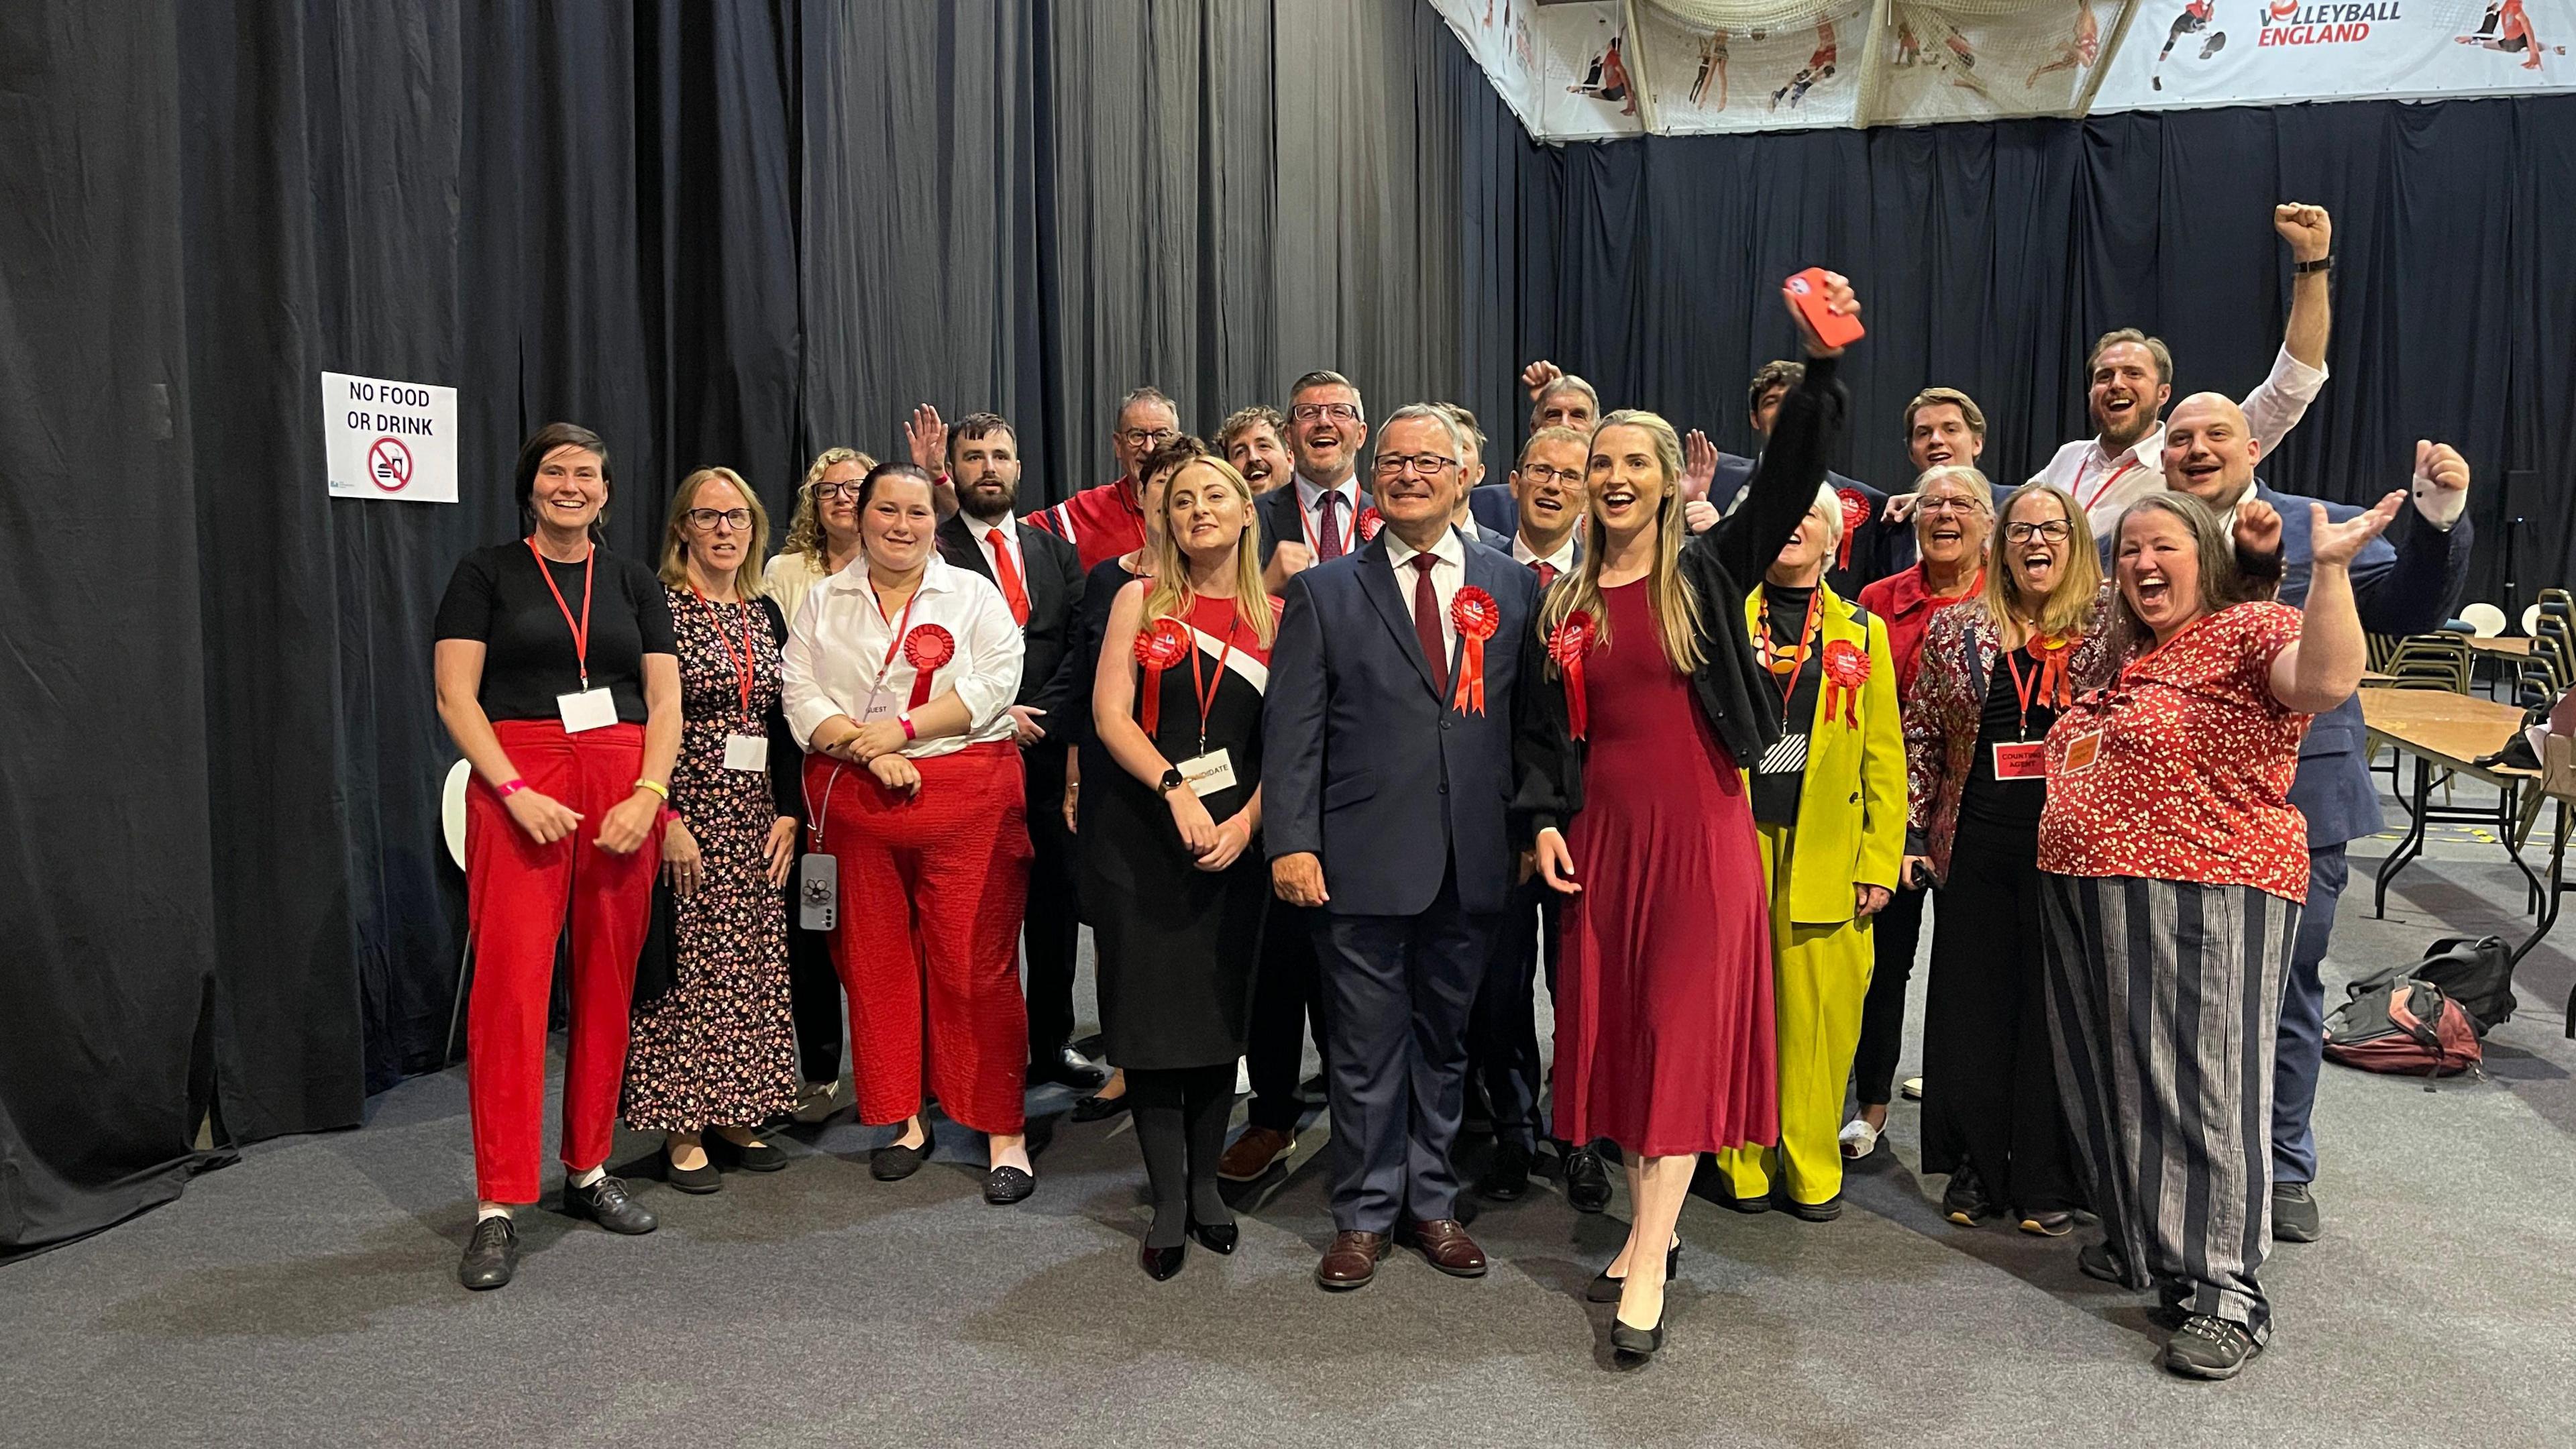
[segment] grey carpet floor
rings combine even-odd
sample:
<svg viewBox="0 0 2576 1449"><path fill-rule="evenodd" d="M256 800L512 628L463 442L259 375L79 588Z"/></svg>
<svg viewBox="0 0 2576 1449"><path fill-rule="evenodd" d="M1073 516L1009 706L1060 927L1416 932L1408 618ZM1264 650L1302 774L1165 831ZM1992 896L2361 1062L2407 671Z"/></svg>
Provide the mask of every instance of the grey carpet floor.
<svg viewBox="0 0 2576 1449"><path fill-rule="evenodd" d="M1017 1210L980 1201L980 1145L945 1123L940 1161L901 1185L873 1183L864 1162L880 1133L844 1123L792 1140L793 1167L692 1199L636 1173L662 1231L631 1241L533 1211L519 1282L499 1294L466 1295L450 1276L472 1209L462 1073L417 1078L375 1100L363 1130L259 1145L160 1212L0 1272L0 1445L1549 1445L1569 1444L2019 1445L2565 1445L2576 1441L2576 1046L2560 1037L2576 925L2524 963L2521 1015L2490 1039L2487 1079L2425 1086L2329 1067L2319 1110L2327 1239L2279 1249L2263 1276L2279 1313L2274 1345L2233 1384L2183 1384L2160 1373L2142 1299L2078 1275L2073 1244L1946 1225L1933 1207L1941 1182L1917 1177L1915 1109L1899 1104L1887 1146L1851 1178L1851 1213L1826 1226L1690 1203L1667 1352L1633 1376L1608 1368L1607 1313L1578 1296L1623 1232L1625 1198L1603 1217L1573 1214L1552 1185L1473 1224L1497 1265L1484 1281L1453 1281L1402 1255L1366 1290L1328 1297L1307 1276L1329 1228L1322 1127L1308 1131L1293 1166L1244 1197L1243 1250L1228 1260L1196 1250L1176 1281L1156 1285L1137 1272L1141 1171L1126 1124L1071 1125L1059 1091L1034 1096L1041 1189ZM2493 847L2460 837L2408 872L2386 922L2372 919L2361 869L2336 940L2339 976L2407 956L2447 929L2518 931L2519 883ZM614 1161L649 1164L654 1144L629 1133Z"/></svg>

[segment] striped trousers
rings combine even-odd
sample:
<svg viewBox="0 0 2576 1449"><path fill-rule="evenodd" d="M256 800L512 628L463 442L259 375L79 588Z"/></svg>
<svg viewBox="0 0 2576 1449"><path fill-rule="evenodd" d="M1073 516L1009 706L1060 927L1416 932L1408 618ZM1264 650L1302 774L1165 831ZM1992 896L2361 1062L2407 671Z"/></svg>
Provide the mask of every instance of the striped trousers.
<svg viewBox="0 0 2576 1449"><path fill-rule="evenodd" d="M2270 1133L2275 1043L2283 980L2301 907L2253 888L2131 878L2041 876L2048 1015L2056 1067L2083 1183L2131 1288L2156 1287L2168 1307L2232 1321L2260 1344L2270 1335L2270 1310L2256 1279L2270 1244Z"/></svg>

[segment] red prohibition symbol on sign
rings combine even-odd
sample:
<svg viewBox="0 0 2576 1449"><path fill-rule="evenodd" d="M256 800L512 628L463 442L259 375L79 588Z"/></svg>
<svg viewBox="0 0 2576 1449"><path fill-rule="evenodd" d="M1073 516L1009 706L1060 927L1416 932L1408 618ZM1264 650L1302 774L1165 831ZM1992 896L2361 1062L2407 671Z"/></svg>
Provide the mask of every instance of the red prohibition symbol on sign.
<svg viewBox="0 0 2576 1449"><path fill-rule="evenodd" d="M367 473L380 489L391 493L406 487L412 474L413 462L407 446L394 437L387 436L378 438L371 446L367 458Z"/></svg>

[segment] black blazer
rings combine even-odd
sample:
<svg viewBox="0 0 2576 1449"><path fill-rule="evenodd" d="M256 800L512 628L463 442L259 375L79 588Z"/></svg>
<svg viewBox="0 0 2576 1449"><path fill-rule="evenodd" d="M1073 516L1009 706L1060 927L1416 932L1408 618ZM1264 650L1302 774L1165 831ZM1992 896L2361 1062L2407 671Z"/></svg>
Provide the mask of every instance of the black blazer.
<svg viewBox="0 0 2576 1449"><path fill-rule="evenodd" d="M1301 516L1296 478L1292 470L1289 481L1255 499L1255 513L1260 534L1260 562L1266 570L1279 540L1284 538L1304 542L1305 524ZM1364 542L1356 537L1357 516L1355 512L1343 525L1351 532L1344 539L1345 554L1356 552ZM1363 511L1373 506L1373 499L1365 487L1356 489L1357 507Z"/></svg>
<svg viewBox="0 0 2576 1449"><path fill-rule="evenodd" d="M1744 623L1749 581L1758 582L1807 514L1826 473L1824 459L1839 435L1848 401L1835 376L1837 359L1811 359L1805 378L1781 403L1771 440L1751 478L1743 506L1681 547L1680 568L1698 606L1702 663L1692 676L1694 698L1740 767L1750 768L1781 735L1776 712L1762 701L1776 698L1754 654ZM1517 788L1512 809L1524 843L1542 829L1559 826L1582 808L1585 741L1571 739L1563 681L1551 671L1544 637L1535 629L1522 642L1522 686L1515 699Z"/></svg>
<svg viewBox="0 0 2576 1449"><path fill-rule="evenodd" d="M1024 628L1025 653L1017 702L1047 711L1041 723L1053 738L1064 701L1056 684L1060 665L1070 648L1086 584L1076 547L1063 539L1013 518L1006 526L1016 531L1027 576L1023 582L1029 596L1030 614ZM994 577L962 511L939 524L936 542L945 561L990 580Z"/></svg>

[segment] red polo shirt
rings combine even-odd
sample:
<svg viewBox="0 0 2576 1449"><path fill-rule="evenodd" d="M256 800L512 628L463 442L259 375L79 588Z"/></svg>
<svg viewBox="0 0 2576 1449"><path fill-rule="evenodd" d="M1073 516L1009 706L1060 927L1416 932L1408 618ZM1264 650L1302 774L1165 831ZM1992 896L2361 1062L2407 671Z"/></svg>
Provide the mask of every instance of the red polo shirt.
<svg viewBox="0 0 2576 1449"><path fill-rule="evenodd" d="M1080 491L1071 498L1026 517L1024 521L1075 545L1085 574L1099 563L1142 548L1146 537L1143 513L1134 482L1123 476L1113 482Z"/></svg>
<svg viewBox="0 0 2576 1449"><path fill-rule="evenodd" d="M1861 607L1885 619L1895 668L1899 701L1910 700L1921 662L1922 646L1932 618L1940 609L1976 595L1982 587L1982 569L1975 574L1961 593L1941 597L1931 593L1920 561L1915 566L1864 585L1858 597Z"/></svg>

